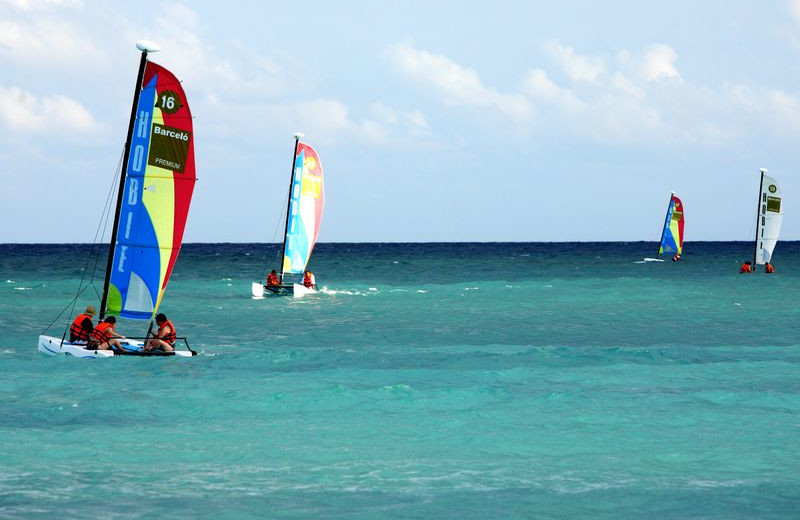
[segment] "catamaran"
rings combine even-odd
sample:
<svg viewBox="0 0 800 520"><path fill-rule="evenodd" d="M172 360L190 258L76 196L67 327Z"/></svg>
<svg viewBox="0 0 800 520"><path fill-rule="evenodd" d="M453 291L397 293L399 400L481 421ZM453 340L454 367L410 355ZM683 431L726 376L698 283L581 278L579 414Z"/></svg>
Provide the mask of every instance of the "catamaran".
<svg viewBox="0 0 800 520"><path fill-rule="evenodd" d="M73 344L66 340L66 333L60 338L43 335L39 337L38 351L51 355L63 354L87 358L99 358L117 355L152 356L195 356L185 338L177 338L185 344L186 350L145 352L144 346L152 333L153 319L162 301L167 284L178 257L196 179L195 171L192 117L181 83L168 69L147 60L148 54L161 50L156 44L143 40L136 43L141 55L120 173L117 197L99 314L100 321L108 314L138 320L150 320L150 328L144 338L122 340L124 351L89 350L85 344Z"/></svg>
<svg viewBox="0 0 800 520"><path fill-rule="evenodd" d="M756 223L756 232L754 244L754 265L770 263L774 249L778 240L783 217L783 212L781 191L777 182L773 177L766 175L767 169L761 167L760 171L761 175Z"/></svg>
<svg viewBox="0 0 800 520"><path fill-rule="evenodd" d="M300 283L318 236L324 205L323 169L317 153L311 146L300 141L305 136L301 133L294 133L294 150L290 178L287 208L281 257L282 261L279 284L268 286L260 282L252 282L252 297L261 298L267 294L290 295L298 297L317 292L316 286L308 287Z"/></svg>
<svg viewBox="0 0 800 520"><path fill-rule="evenodd" d="M665 261L659 257L663 254L672 254L673 258L680 257L683 249L684 227L684 218L683 205L681 201L674 192L671 192L663 227L658 252L655 258L645 258L644 262L661 261Z"/></svg>

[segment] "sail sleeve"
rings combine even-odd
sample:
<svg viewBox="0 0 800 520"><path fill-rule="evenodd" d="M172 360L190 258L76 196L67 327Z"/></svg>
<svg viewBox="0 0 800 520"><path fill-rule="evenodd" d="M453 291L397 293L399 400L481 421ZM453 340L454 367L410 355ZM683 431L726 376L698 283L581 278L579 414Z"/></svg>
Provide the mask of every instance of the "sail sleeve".
<svg viewBox="0 0 800 520"><path fill-rule="evenodd" d="M674 254L681 255L684 233L684 218L683 205L680 199L674 193L670 200L665 221L659 250L659 254L669 253Z"/></svg>
<svg viewBox="0 0 800 520"><path fill-rule="evenodd" d="M777 180L764 174L760 196L758 220L756 230L756 252L755 259L757 264L764 264L770 261L779 237L783 216L782 196Z"/></svg>
<svg viewBox="0 0 800 520"><path fill-rule="evenodd" d="M151 319L157 311L181 247L182 239L195 182L194 144L191 112L182 85L169 70L152 62L148 62L145 70L127 162L127 169L116 244L114 250L108 298L108 311L126 318Z"/></svg>
<svg viewBox="0 0 800 520"><path fill-rule="evenodd" d="M324 207L324 194L323 169L317 153L312 147L304 143L298 143L295 161L289 207L286 237L286 244L283 262L283 273L302 273L306 267L317 239Z"/></svg>

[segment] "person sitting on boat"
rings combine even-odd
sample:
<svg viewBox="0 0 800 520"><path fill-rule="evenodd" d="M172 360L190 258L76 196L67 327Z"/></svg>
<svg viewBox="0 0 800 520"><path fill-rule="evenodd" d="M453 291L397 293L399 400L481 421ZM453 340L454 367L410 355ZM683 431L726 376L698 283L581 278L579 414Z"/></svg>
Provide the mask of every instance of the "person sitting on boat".
<svg viewBox="0 0 800 520"><path fill-rule="evenodd" d="M167 352L171 352L175 350L174 348L177 337L176 330L173 324L163 313L158 313L155 320L159 327L158 329L156 338L150 339L145 347L145 351L150 351L159 350Z"/></svg>
<svg viewBox="0 0 800 520"><path fill-rule="evenodd" d="M78 315L75 319L70 327L70 343L77 344L87 344L91 334L94 329L94 325L92 319L96 312L95 307L91 305L88 305L84 313Z"/></svg>
<svg viewBox="0 0 800 520"><path fill-rule="evenodd" d="M272 270L267 276L266 281L266 285L269 287L276 287L280 286L280 283L276 270Z"/></svg>
<svg viewBox="0 0 800 520"><path fill-rule="evenodd" d="M740 267L739 275L740 274L749 273L754 271L754 269L750 261L745 261Z"/></svg>
<svg viewBox="0 0 800 520"><path fill-rule="evenodd" d="M676 254L672 259L673 262L681 261L682 259L680 255L681 254Z"/></svg>
<svg viewBox="0 0 800 520"><path fill-rule="evenodd" d="M125 339L125 337L115 332L115 326L116 320L114 316L108 316L94 328L90 336L89 345L89 350L108 350L112 349L121 351L125 350L119 339Z"/></svg>
<svg viewBox="0 0 800 520"><path fill-rule="evenodd" d="M303 281L303 285L307 288L312 288L316 285L315 281L315 277L311 271L309 270L305 270L304 275Z"/></svg>
<svg viewBox="0 0 800 520"><path fill-rule="evenodd" d="M775 273L775 270L773 266L768 262L766 262L765 265L765 273L769 274L774 273Z"/></svg>

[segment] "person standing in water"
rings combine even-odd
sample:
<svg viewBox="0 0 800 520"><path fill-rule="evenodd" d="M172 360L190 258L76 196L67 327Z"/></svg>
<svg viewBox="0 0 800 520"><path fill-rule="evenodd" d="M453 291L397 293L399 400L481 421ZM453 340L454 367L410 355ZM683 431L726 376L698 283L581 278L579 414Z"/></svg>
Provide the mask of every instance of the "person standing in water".
<svg viewBox="0 0 800 520"><path fill-rule="evenodd" d="M775 273L775 270L773 266L768 262L766 262L765 265L765 273L770 274Z"/></svg>
<svg viewBox="0 0 800 520"><path fill-rule="evenodd" d="M742 274L754 272L754 269L750 261L745 261L740 267L739 275L740 274Z"/></svg>

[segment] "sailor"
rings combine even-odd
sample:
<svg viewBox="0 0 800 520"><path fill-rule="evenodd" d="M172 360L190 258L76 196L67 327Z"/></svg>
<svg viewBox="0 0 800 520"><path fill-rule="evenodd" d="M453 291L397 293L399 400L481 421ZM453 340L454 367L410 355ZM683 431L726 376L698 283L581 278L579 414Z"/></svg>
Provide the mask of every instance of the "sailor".
<svg viewBox="0 0 800 520"><path fill-rule="evenodd" d="M749 273L754 271L754 269L750 261L745 261L740 267L739 275L740 274Z"/></svg>
<svg viewBox="0 0 800 520"><path fill-rule="evenodd" d="M149 340L144 351L162 350L160 351L171 352L175 350L174 348L177 337L176 330L173 324L163 313L158 313L155 319L156 322L159 327L158 329L156 338Z"/></svg>
<svg viewBox="0 0 800 520"><path fill-rule="evenodd" d="M90 336L88 347L91 350L109 350L111 349L123 351L125 350L118 339L125 339L125 337L115 332L115 326L116 320L114 316L108 316L94 328Z"/></svg>
<svg viewBox="0 0 800 520"><path fill-rule="evenodd" d="M681 261L682 259L680 255L681 254L676 254L672 259L673 262Z"/></svg>
<svg viewBox="0 0 800 520"><path fill-rule="evenodd" d="M91 334L94 329L94 325L92 319L96 312L95 307L91 305L88 305L84 313L78 315L75 319L70 327L70 343L79 344L87 344Z"/></svg>
<svg viewBox="0 0 800 520"><path fill-rule="evenodd" d="M773 266L768 262L766 262L765 265L765 273L769 274L774 273L775 273L775 270Z"/></svg>
<svg viewBox="0 0 800 520"><path fill-rule="evenodd" d="M307 288L312 288L316 285L315 281L315 277L313 274L310 270L305 270L304 275L303 281L303 285Z"/></svg>
<svg viewBox="0 0 800 520"><path fill-rule="evenodd" d="M276 270L272 270L267 276L266 281L266 285L269 287L276 287L280 285L280 282L278 278Z"/></svg>

